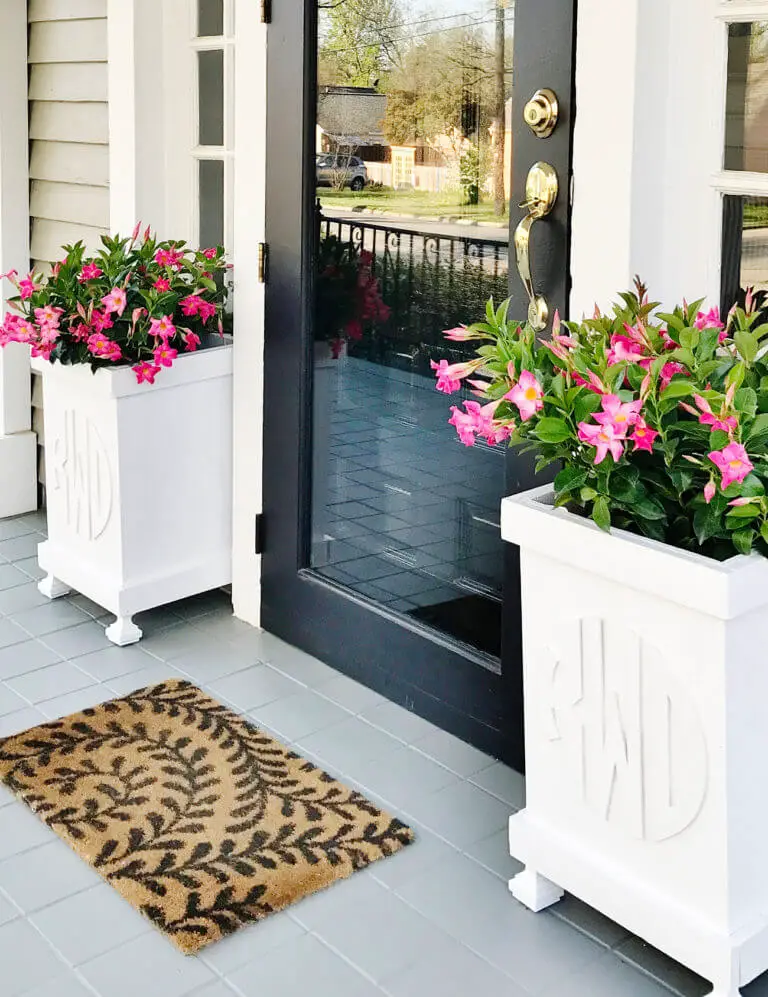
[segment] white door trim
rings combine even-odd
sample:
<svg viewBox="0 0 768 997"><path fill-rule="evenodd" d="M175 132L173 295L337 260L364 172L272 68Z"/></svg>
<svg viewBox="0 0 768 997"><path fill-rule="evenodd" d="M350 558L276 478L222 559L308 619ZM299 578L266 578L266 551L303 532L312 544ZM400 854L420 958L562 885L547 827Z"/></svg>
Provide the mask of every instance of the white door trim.
<svg viewBox="0 0 768 997"><path fill-rule="evenodd" d="M236 0L235 120L234 125L236 157L234 185L234 239L232 248L234 265L234 515L232 595L235 614L250 623L259 625L261 602L261 557L255 554L255 517L262 507L263 397L264 357L264 285L259 283L258 264L259 244L265 240L266 138L266 26L260 23L259 5L251 0Z"/></svg>
<svg viewBox="0 0 768 997"><path fill-rule="evenodd" d="M30 259L29 236L30 223L29 210L27 22L27 0L4 0L0 6L0 66L2 70L2 84L0 88L0 273L15 269L26 276ZM0 483L0 518L28 512L37 508L36 436L31 430L31 374L28 348L16 345L0 350ZM11 287L5 280L0 291L2 301Z"/></svg>

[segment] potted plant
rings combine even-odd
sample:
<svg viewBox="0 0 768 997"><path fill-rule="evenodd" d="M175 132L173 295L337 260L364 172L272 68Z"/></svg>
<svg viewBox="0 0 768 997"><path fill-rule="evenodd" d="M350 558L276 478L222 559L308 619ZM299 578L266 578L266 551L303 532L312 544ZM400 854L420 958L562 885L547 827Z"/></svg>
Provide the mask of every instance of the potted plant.
<svg viewBox="0 0 768 997"><path fill-rule="evenodd" d="M131 618L140 611L228 583L231 576L232 346L223 329L226 264L222 247L192 251L182 243L158 242L148 229L140 238L138 226L130 239L103 237L103 249L88 256L82 243L65 247L66 257L46 276L33 273L22 279L14 272L4 275L17 289L0 332L0 344L29 343L35 369L43 375L48 540L39 546L39 562L47 574L39 589L52 600L76 589L117 616L106 635L118 645L133 643L143 635Z"/></svg>
<svg viewBox="0 0 768 997"><path fill-rule="evenodd" d="M446 334L455 341L478 341L477 355L463 364L434 364L440 389L449 393L467 384L480 396L453 408L451 421L466 445L477 437L536 451L539 467L558 466L553 484L503 500L502 529L505 539L520 545L524 658L527 806L509 821L510 850L526 867L509 885L516 898L539 911L569 891L714 983L713 994L728 997L768 968L768 804L763 788L768 782L768 494L768 331L751 295L722 322L716 309L704 312L699 301L660 313L639 282L611 311L580 322L555 322L550 341L540 342L531 328L508 319L507 306L489 307L484 321Z"/></svg>

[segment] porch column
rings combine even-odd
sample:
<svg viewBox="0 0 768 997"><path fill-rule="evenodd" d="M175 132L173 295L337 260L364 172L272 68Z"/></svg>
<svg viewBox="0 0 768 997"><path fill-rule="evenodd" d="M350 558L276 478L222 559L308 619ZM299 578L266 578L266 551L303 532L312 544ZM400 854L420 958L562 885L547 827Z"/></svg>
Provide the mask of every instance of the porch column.
<svg viewBox="0 0 768 997"><path fill-rule="evenodd" d="M15 269L25 275L29 268L29 194L27 72L27 0L4 0L0 5L0 273ZM21 514L37 509L36 436L31 430L31 377L28 347L14 345L0 351L0 518ZM2 292L11 288L5 281Z"/></svg>

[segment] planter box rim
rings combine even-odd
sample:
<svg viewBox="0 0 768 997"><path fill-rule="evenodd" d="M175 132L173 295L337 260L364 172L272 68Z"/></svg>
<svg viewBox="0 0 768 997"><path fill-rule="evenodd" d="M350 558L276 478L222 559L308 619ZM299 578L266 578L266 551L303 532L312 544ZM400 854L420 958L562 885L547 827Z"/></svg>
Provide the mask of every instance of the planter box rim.
<svg viewBox="0 0 768 997"><path fill-rule="evenodd" d="M171 368L162 368L154 384L138 384L131 365L123 365L110 368L100 368L93 372L88 364L71 364L51 363L41 358L31 358L31 368L45 378L50 376L77 378L79 388L85 387L92 392L113 397L121 397L156 392L177 387L190 382L215 377L231 375L233 368L233 342L230 337L205 349L180 354Z"/></svg>
<svg viewBox="0 0 768 997"><path fill-rule="evenodd" d="M747 556L737 555L723 562L615 528L605 534L592 520L578 516L563 508L554 508L554 487L546 485L502 499L502 536L504 540L568 564L619 581L624 587L663 596L673 602L724 619L731 619L768 605L768 560L757 553Z"/></svg>

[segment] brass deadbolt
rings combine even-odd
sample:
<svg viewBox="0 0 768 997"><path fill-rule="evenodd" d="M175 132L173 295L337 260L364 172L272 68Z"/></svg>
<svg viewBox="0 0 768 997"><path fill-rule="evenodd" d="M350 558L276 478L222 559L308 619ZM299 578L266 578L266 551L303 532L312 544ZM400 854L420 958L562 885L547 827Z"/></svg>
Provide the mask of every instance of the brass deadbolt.
<svg viewBox="0 0 768 997"><path fill-rule="evenodd" d="M556 127L559 115L559 105L557 96L552 90L544 88L537 91L525 106L524 111L524 119L534 133L540 138L546 138L550 136Z"/></svg>

